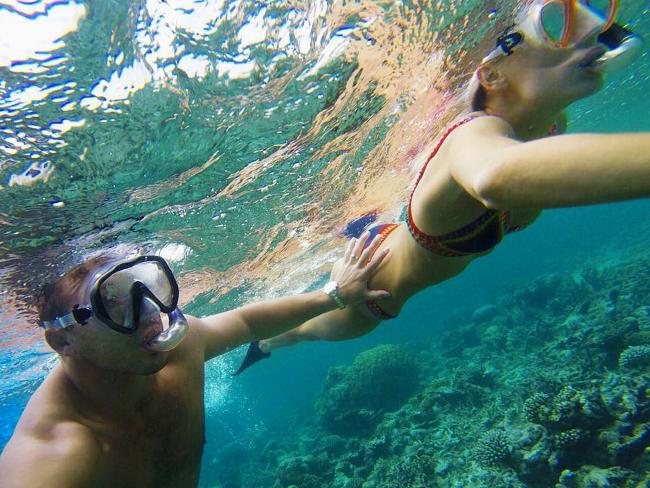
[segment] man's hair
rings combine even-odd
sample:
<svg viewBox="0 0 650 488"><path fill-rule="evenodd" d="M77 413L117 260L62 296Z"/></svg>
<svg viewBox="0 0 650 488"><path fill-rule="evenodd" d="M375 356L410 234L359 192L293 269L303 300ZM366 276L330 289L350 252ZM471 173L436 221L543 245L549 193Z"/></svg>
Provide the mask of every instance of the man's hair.
<svg viewBox="0 0 650 488"><path fill-rule="evenodd" d="M107 255L101 255L90 259L74 267L52 282L45 284L41 289L36 298L36 307L40 321L49 321L67 314L71 312L72 308L78 303L80 293L88 278L99 269L112 262L118 261L118 257Z"/></svg>

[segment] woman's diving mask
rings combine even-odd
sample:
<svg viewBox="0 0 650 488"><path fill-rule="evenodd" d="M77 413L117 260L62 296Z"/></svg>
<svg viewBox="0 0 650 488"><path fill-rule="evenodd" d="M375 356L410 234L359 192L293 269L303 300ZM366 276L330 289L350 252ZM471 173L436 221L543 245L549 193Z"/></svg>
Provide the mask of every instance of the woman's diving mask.
<svg viewBox="0 0 650 488"><path fill-rule="evenodd" d="M528 10L524 19L497 39L497 47L482 62L486 62L502 55L511 55L515 47L525 40L559 49L572 48L592 36L597 36L597 40L607 48L606 52L590 64L590 68L603 72L617 71L626 67L642 53L642 38L615 22L619 4L618 0L539 0Z"/></svg>
<svg viewBox="0 0 650 488"><path fill-rule="evenodd" d="M91 316L117 332L131 334L137 330L141 320L145 320L153 314L166 313L169 318L169 326L145 345L147 349L158 351L171 351L183 340L189 329L188 322L178 307L179 288L171 270L163 258L156 256L141 256L133 260L115 265L107 269L100 270L89 283L89 304L84 306L76 305L69 314L41 324L44 328L63 328L78 324L84 325Z"/></svg>
<svg viewBox="0 0 650 488"><path fill-rule="evenodd" d="M544 39L549 44L557 48L563 48L572 47L582 42L591 35L604 33L613 25L618 11L618 0L546 0L537 2L533 7L531 14L528 18L535 24L534 28Z"/></svg>

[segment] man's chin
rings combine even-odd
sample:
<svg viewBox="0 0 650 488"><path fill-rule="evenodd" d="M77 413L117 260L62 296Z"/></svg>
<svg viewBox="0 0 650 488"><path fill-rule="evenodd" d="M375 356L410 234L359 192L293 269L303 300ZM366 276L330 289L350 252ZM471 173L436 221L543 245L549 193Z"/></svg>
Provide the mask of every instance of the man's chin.
<svg viewBox="0 0 650 488"><path fill-rule="evenodd" d="M156 374L166 366L168 362L169 353L167 352L153 351L148 349L144 349L144 353L147 357L142 361L140 361L134 368L135 371L132 371L132 374L141 375L149 375Z"/></svg>
<svg viewBox="0 0 650 488"><path fill-rule="evenodd" d="M144 364L139 367L137 373L133 373L142 376L150 376L157 373L167 365L167 353L161 352L151 353L162 357L155 357L156 361L149 362L149 364Z"/></svg>

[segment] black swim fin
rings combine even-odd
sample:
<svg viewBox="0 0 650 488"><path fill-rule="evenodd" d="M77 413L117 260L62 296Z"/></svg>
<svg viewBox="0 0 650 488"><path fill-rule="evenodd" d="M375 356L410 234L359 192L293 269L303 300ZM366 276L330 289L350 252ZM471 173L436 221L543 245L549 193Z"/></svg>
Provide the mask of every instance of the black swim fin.
<svg viewBox="0 0 650 488"><path fill-rule="evenodd" d="M259 361L266 358L270 357L271 353L266 353L262 351L259 347L259 341L255 341L250 343L248 349L244 358L239 368L232 376L236 376L240 374L249 367Z"/></svg>

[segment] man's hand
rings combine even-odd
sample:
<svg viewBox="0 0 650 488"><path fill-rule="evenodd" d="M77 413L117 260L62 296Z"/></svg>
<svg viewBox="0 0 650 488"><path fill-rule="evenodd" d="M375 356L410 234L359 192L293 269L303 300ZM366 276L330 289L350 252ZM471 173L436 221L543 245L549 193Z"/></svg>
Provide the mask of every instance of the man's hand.
<svg viewBox="0 0 650 488"><path fill-rule="evenodd" d="M390 251L387 249L374 255L382 240L375 238L365 247L370 234L366 231L357 239L350 239L342 263L332 273L331 279L338 283L339 290L338 294L346 305L353 305L370 300L381 300L391 297L390 292L383 290L368 290L368 282ZM370 255L374 257L369 260Z"/></svg>

